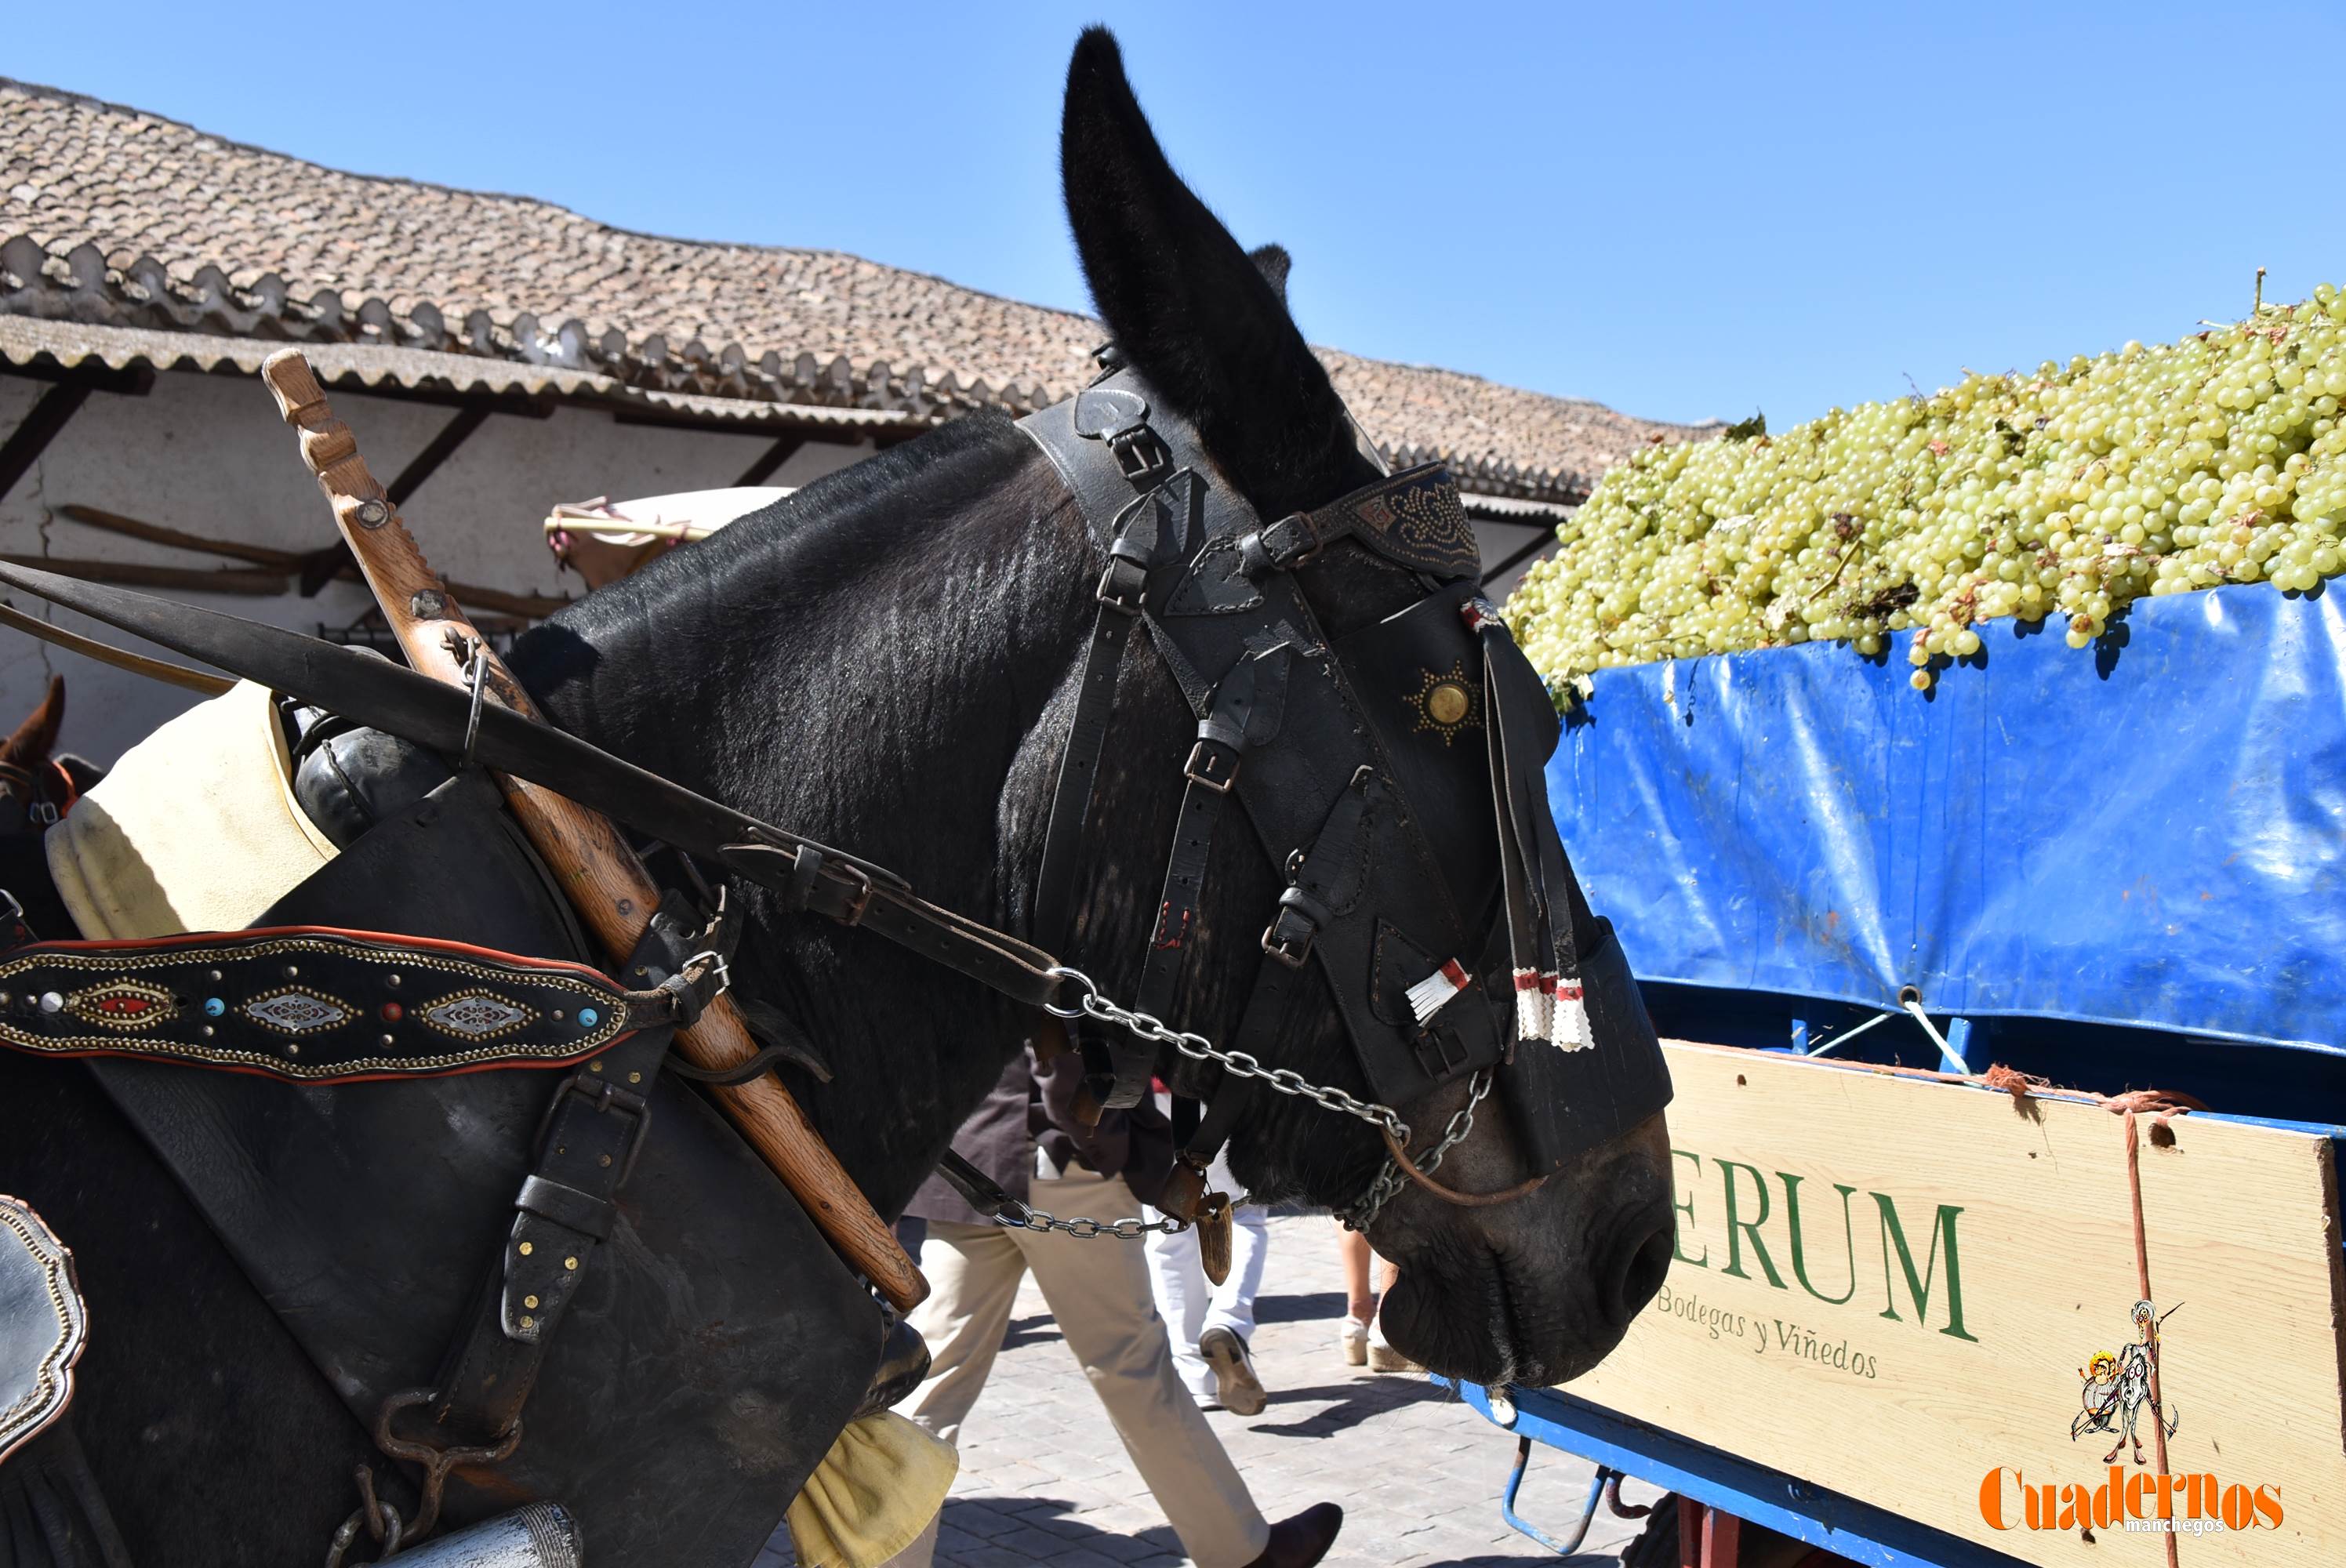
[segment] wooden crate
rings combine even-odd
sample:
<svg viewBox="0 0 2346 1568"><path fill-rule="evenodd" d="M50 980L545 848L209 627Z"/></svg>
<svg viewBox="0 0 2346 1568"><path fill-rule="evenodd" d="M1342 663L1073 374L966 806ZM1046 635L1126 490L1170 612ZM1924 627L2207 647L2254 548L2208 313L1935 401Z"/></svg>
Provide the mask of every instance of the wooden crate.
<svg viewBox="0 0 2346 1568"><path fill-rule="evenodd" d="M1667 1047L1678 1093L1668 1114L1676 1161L1678 1254L1664 1288L1599 1369L1567 1386L1574 1394L2028 1561L2064 1568L2164 1563L2163 1536L2109 1526L2028 1529L2018 1484L2102 1487L2112 1434L2070 1432L2085 1404L2085 1369L2096 1350L2116 1357L2137 1336L2137 1273L2123 1119L2095 1103L2004 1094L1787 1055L1672 1042ZM2172 1473L2215 1477L2218 1517L2228 1487L2244 1486L2251 1527L2179 1537L2178 1559L2192 1565L2346 1563L2346 1270L2334 1143L2304 1130L2184 1115L2161 1129L2140 1118L2139 1174L2152 1298L2162 1315L2159 1359ZM2147 1406L2138 1415L2145 1465L2119 1456L2126 1475L2157 1472ZM1988 1478L2012 1526L1999 1531L1983 1516ZM2259 1486L2282 1516L2277 1528L2253 1504Z"/></svg>

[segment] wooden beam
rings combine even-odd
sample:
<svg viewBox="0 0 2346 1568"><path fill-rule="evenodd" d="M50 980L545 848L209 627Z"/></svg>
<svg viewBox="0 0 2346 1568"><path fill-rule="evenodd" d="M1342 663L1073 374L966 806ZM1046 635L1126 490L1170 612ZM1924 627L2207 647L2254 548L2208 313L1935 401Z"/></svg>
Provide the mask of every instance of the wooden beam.
<svg viewBox="0 0 2346 1568"><path fill-rule="evenodd" d="M59 382L43 393L0 449L0 499L4 499L18 480L34 465L53 438L65 427L93 389L86 382Z"/></svg>
<svg viewBox="0 0 2346 1568"><path fill-rule="evenodd" d="M760 457L754 462L735 483L736 487L760 486L807 443L807 435L801 432L793 432L778 438Z"/></svg>
<svg viewBox="0 0 2346 1568"><path fill-rule="evenodd" d="M156 372L148 365L136 364L117 370L92 360L72 366L36 361L32 364L0 363L0 375L75 385L126 396L145 396L151 389Z"/></svg>
<svg viewBox="0 0 2346 1568"><path fill-rule="evenodd" d="M83 581L141 587L158 587L267 597L285 592L287 578L281 572L238 567L204 569L132 562L107 561L11 554L0 555L0 561L52 572Z"/></svg>
<svg viewBox="0 0 2346 1568"><path fill-rule="evenodd" d="M386 494L393 506L403 504L436 469L449 458L486 421L494 408L485 401L464 404L422 451L404 466L386 488Z"/></svg>

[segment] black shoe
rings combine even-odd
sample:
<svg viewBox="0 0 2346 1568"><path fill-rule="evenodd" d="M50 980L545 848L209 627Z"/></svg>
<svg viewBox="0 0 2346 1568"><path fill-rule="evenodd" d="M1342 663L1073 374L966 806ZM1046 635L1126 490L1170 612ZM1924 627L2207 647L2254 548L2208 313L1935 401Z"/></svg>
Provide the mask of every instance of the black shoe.
<svg viewBox="0 0 2346 1568"><path fill-rule="evenodd" d="M1301 1513L1273 1524L1265 1550L1247 1568L1311 1568L1319 1563L1338 1535L1344 1517L1341 1506L1322 1502Z"/></svg>

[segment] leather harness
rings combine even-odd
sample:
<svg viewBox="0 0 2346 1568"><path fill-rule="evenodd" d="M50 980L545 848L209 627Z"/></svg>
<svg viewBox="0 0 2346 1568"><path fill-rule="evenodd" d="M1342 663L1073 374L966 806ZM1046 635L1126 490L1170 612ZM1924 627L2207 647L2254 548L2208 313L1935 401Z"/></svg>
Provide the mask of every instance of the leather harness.
<svg viewBox="0 0 2346 1568"><path fill-rule="evenodd" d="M1266 1060L1325 982L1379 1108L1407 1105L1468 1074L1500 1074L1533 1180L1658 1112L1669 1094L1660 1052L1608 927L1582 953L1570 920L1570 872L1545 803L1542 770L1558 733L1546 693L1480 590L1480 560L1454 485L1439 463L1395 473L1321 508L1264 524L1218 472L1185 423L1153 410L1147 384L1107 357L1104 375L1077 397L1021 422L1078 500L1107 559L1039 871L1032 931L1054 948L1076 932L1076 850L1086 836L1121 660L1136 624L1144 628L1198 721L1137 1002L1141 1018L1169 1020L1231 797L1283 880L1232 1049ZM435 1386L386 1400L375 1432L385 1452L425 1465L425 1529L450 1465L509 1453L545 1345L609 1217L644 1130L646 1097L670 1039L724 983L718 939L671 893L627 967L648 985L630 992L581 967L468 950L476 996L420 997L397 981L452 962L446 944L325 929L218 934L147 943L46 942L0 962L0 1045L51 1054L137 1054L312 1081L535 1064L575 1067L550 1105L503 1251ZM0 580L372 728L547 787L786 896L790 907L865 927L1026 1004L1076 1017L1062 1000L1081 977L1039 946L924 901L896 874L698 795L568 735L382 660L257 623L22 567L0 565ZM1375 625L1331 637L1298 578L1328 547L1349 538L1417 584L1418 602ZM1160 1042L1086 1022L1078 1033L1097 1105L1131 1105L1158 1070ZM1196 1216L1203 1172L1239 1115L1241 1078L1167 1063L1175 1087L1209 1104L1182 1155ZM430 1443L402 1435L397 1418L419 1408L439 1435ZM1364 1226L1389 1184L1383 1176L1347 1217Z"/></svg>

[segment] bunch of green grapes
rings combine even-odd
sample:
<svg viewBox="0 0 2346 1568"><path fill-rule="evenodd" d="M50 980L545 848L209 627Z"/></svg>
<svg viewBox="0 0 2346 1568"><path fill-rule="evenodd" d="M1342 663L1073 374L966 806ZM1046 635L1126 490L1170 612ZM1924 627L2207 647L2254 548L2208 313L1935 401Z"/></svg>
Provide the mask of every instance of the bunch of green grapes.
<svg viewBox="0 0 2346 1568"><path fill-rule="evenodd" d="M2087 647L2135 597L2259 580L2299 593L2346 567L2346 294L2324 283L2309 300L2164 344L2040 365L2033 374L1972 375L1933 395L1837 410L1791 430L1650 448L1609 473L1558 535L1561 548L1532 569L1505 607L1518 640L1564 703L1586 695L1593 671L1659 659L1832 639L1872 657L1901 644L1917 689L1981 645L1977 624L1997 616L2060 620L2071 647Z"/></svg>

